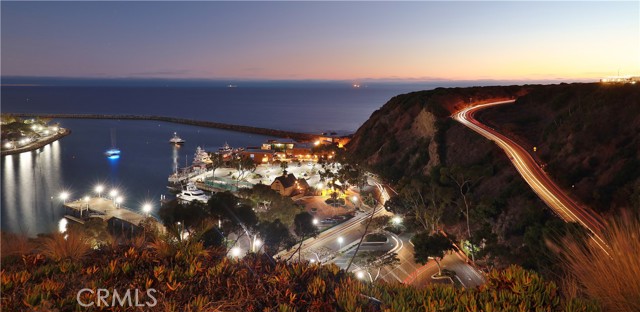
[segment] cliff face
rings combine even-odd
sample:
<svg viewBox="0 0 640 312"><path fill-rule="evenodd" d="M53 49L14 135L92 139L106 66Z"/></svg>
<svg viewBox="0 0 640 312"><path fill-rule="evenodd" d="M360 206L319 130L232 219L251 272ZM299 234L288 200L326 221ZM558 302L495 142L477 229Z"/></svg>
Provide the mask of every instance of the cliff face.
<svg viewBox="0 0 640 312"><path fill-rule="evenodd" d="M532 149L536 146L538 159L547 165L546 169L556 181L587 205L603 212L620 208L640 210L640 85L622 84L594 84L579 84L543 86L518 99L514 105L492 108L479 112L476 116L484 122L515 138L522 144Z"/></svg>
<svg viewBox="0 0 640 312"><path fill-rule="evenodd" d="M427 174L433 167L446 163L447 158L460 159L459 155L447 155L448 145L452 145L456 148L461 147L461 142L455 142L447 143L447 137L451 136L448 130L454 131L454 137L461 131L457 125L453 125L449 118L450 114L472 101L476 103L498 100L510 99L525 93L532 87L509 86L508 87L438 88L434 90L415 92L394 97L380 109L374 112L370 118L360 127L347 147L349 151L356 159L365 163L393 182L397 182L404 176L411 176L417 174Z"/></svg>

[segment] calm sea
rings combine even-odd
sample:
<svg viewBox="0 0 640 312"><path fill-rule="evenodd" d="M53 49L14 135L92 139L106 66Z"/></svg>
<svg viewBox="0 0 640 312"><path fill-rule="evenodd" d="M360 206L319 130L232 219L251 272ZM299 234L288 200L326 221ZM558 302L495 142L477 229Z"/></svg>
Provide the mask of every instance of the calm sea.
<svg viewBox="0 0 640 312"><path fill-rule="evenodd" d="M58 120L62 126L70 129L72 134L37 151L2 157L1 230L32 235L54 231L63 215L59 192L68 191L72 198L80 198L91 193L97 183L118 189L125 199L125 206L137 209L147 200L158 202L161 194L168 194L166 187L167 177L172 171L174 151L168 141L174 131L188 142L176 152L182 166L186 159L190 164L197 145L213 151L226 142L235 147L255 146L269 138L261 136L189 126L147 121L87 120ZM165 86L114 86L106 87L84 86L80 87L64 86L2 87L1 102L3 112L146 114L171 116L314 133L325 131L354 132L376 110L392 97L402 93L431 88L445 84L413 85L391 84L355 88L347 84L304 83L292 85L269 84L229 88L225 86L212 87L192 86L171 87ZM121 159L115 161L107 160L103 154L111 145L111 129L115 129L116 144L122 151Z"/></svg>

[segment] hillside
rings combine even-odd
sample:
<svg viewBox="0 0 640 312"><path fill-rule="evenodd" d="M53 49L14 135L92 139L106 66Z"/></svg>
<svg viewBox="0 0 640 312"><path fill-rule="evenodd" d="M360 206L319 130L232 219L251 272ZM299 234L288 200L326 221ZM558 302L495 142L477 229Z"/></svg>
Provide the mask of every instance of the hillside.
<svg viewBox="0 0 640 312"><path fill-rule="evenodd" d="M624 84L597 84L546 85L522 97L513 105L491 108L480 112L476 115L480 120L516 138L525 145L537 148L537 155L542 162L547 164L546 169L556 181L586 204L602 212L631 208L640 212L640 85Z"/></svg>
<svg viewBox="0 0 640 312"><path fill-rule="evenodd" d="M442 207L441 222L446 230L461 239L467 239L483 246L477 255L478 263L492 267L505 267L513 262L549 277L557 276L558 260L548 248L546 241L556 240L568 231L574 231L574 226L565 224L533 193L513 167L506 155L495 144L449 118L450 113L469 101L484 102L519 97L515 104L494 109L481 116L495 127L517 134L520 142L525 145L535 142L541 150L541 158L549 157L549 169L554 177L562 177L561 168L571 168L571 174L581 178L576 184L583 194L595 194L601 203L608 202L607 196L634 201L639 197L624 197L638 190L638 125L638 86L601 86L594 84L561 85L551 86L521 86L435 89L396 96L378 110L360 127L347 147L353 160L364 164L394 185L402 196L411 197L415 188L426 198L422 211L429 211L434 206ZM572 104L590 108L588 115L582 116ZM549 155L557 153L556 149L562 149L561 156L551 161ZM617 102L608 106L595 109L596 103ZM582 124L581 131L569 131L571 125ZM597 169L585 176L584 165ZM469 207L467 228L465 205ZM411 217L416 211L403 211ZM419 231L420 220L413 220ZM595 200L584 197L587 204ZM455 183L468 182L461 187ZM551 125L560 125L557 131ZM566 103L573 103L568 107L562 106ZM623 114L625 118L613 118ZM558 115L550 114L555 109ZM547 116L558 116L554 120Z"/></svg>

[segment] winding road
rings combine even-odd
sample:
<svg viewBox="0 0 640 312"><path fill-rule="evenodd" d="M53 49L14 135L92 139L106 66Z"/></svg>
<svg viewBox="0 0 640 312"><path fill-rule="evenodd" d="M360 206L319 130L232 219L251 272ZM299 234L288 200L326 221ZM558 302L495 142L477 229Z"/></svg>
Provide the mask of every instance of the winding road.
<svg viewBox="0 0 640 312"><path fill-rule="evenodd" d="M566 222L574 222L579 224L589 231L594 242L607 253L608 247L600 236L603 227L603 223L598 215L590 209L576 202L551 180L547 173L536 162L527 150L489 126L483 124L474 118L474 114L480 110L499 105L512 104L516 100L508 100L476 105L462 110L452 115L455 120L497 144L505 152L516 169L537 195L561 218Z"/></svg>

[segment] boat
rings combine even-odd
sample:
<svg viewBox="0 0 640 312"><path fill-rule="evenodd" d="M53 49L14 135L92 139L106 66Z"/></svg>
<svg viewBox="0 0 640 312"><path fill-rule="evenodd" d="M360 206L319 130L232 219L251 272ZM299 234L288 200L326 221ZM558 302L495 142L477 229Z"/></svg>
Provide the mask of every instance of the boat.
<svg viewBox="0 0 640 312"><path fill-rule="evenodd" d="M225 159L229 158L233 155L234 151L234 149L230 147L228 143L224 142L226 143L221 147L217 149L219 150L216 152L216 154L221 155Z"/></svg>
<svg viewBox="0 0 640 312"><path fill-rule="evenodd" d="M106 151L105 150L105 154L108 158L112 159L114 158L118 158L120 154L120 150L116 148L113 148Z"/></svg>
<svg viewBox="0 0 640 312"><path fill-rule="evenodd" d="M173 136L169 141L170 143L177 144L184 144L185 142L185 140L180 138L175 131Z"/></svg>
<svg viewBox="0 0 640 312"><path fill-rule="evenodd" d="M207 164L212 164L212 161L209 154L204 149L199 146L198 146L195 153L193 163L193 167L200 167L204 169L206 169Z"/></svg>
<svg viewBox="0 0 640 312"><path fill-rule="evenodd" d="M115 129L111 128L111 141L112 145L110 149L109 149L104 153L107 158L112 159L118 159L120 156L121 151L117 148L116 149Z"/></svg>
<svg viewBox="0 0 640 312"><path fill-rule="evenodd" d="M187 202L197 201L203 203L207 203L210 197L210 196L206 195L203 191L199 189L191 182L189 182L184 190L183 190L176 196L180 201Z"/></svg>

